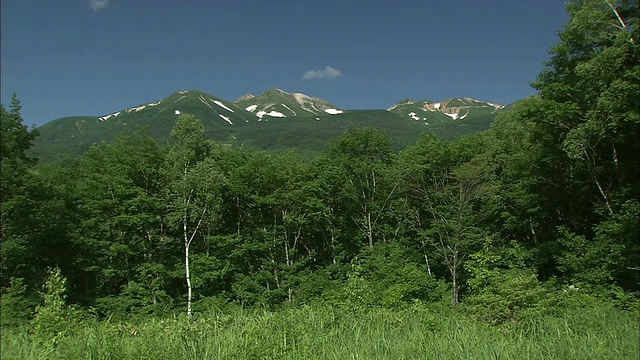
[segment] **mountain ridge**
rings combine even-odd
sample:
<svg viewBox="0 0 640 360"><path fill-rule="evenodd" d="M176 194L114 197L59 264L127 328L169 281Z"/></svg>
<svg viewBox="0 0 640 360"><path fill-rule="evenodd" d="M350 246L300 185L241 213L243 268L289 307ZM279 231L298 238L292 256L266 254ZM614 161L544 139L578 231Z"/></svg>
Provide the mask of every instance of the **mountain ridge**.
<svg viewBox="0 0 640 360"><path fill-rule="evenodd" d="M200 90L185 90L177 91L162 99L157 100L122 109L99 116L87 115L72 115L54 119L40 126L41 127L58 120L71 117L94 117L104 121L124 113L138 112L159 105L167 100L181 101L189 93L201 95L199 100L211 109L214 104L225 109L243 110L256 116L257 110L261 109L258 105L250 111L242 106L246 104L252 105L259 99L266 97L271 97L275 94L280 97L288 97L301 106L315 101L326 105L321 108L308 108L300 112L305 116L335 114L347 111L330 103L323 99L298 92L291 93L276 87L271 87L259 95L247 93L232 101L226 100ZM401 100L386 109L386 111L397 111L406 106L418 107L422 110L435 111L445 113L450 110L449 114L453 114L454 109L469 108L474 104L482 104L493 107L495 111L500 110L510 105L504 105L469 97L459 98L454 97L439 101L425 100L415 101L409 98ZM454 106L448 106L451 102L463 102ZM292 113L291 117L301 116ZM276 105L274 102L266 106ZM335 109L336 113L330 110ZM283 117L277 115L274 117ZM178 99L174 98L179 95ZM176 110L180 111L177 106Z"/></svg>
<svg viewBox="0 0 640 360"><path fill-rule="evenodd" d="M247 94L231 102L199 90L181 90L161 99L141 104L98 116L72 116L55 119L39 127L40 135L35 142L34 150L39 157L49 158L77 156L87 150L91 145L104 141L111 141L116 134L127 129L145 128L147 132L161 143L169 143L171 131L180 115L189 113L201 120L210 139L220 143L233 144L260 150L296 149L318 151L349 127L375 127L386 131L392 139L395 150L400 150L416 140L423 132L430 132L445 139L488 129L496 115L505 107L490 102L469 98L451 98L440 102L403 100L388 109L372 110L344 110L324 100L301 93L290 93L278 88L271 88L256 96Z"/></svg>
<svg viewBox="0 0 640 360"><path fill-rule="evenodd" d="M428 125L429 121L443 121L447 119L444 116L451 118L448 120L463 120L468 117L477 119L481 118L492 117L498 111L506 106L499 104L467 97L463 98L450 98L445 100L439 101L424 100L416 101L409 99L402 100L387 109L387 111L394 112L402 116L408 117L416 121L424 121Z"/></svg>

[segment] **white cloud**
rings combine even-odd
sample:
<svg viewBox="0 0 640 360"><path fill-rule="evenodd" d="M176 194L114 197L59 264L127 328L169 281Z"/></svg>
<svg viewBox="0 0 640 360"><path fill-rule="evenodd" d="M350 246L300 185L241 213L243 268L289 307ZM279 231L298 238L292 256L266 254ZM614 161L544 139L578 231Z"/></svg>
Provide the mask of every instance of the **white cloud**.
<svg viewBox="0 0 640 360"><path fill-rule="evenodd" d="M333 79L338 77L342 75L341 71L337 69L333 68L327 65L324 70L311 70L307 71L303 74L302 79L306 80L317 79L315 78Z"/></svg>
<svg viewBox="0 0 640 360"><path fill-rule="evenodd" d="M109 0L89 0L90 5L93 10L94 11L98 11L103 9L106 8L109 3Z"/></svg>

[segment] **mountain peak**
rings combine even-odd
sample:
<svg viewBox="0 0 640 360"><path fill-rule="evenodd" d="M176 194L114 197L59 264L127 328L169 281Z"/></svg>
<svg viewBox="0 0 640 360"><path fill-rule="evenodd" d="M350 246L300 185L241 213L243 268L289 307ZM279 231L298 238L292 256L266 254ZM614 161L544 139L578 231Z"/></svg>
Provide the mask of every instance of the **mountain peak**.
<svg viewBox="0 0 640 360"><path fill-rule="evenodd" d="M289 95L291 94L279 88L275 87L272 87L268 89L263 93L260 95Z"/></svg>
<svg viewBox="0 0 640 360"><path fill-rule="evenodd" d="M141 122L156 118L172 119L177 115L187 113L192 114L204 120L211 121L216 121L225 125L232 125L240 123L246 123L255 119L254 115L239 107L235 104L199 90L182 90L174 93L165 98L152 102L143 104L98 117L97 120L103 123L110 123L114 122L126 125L127 121L134 122L130 119L135 119L144 118Z"/></svg>
<svg viewBox="0 0 640 360"><path fill-rule="evenodd" d="M272 87L261 94L255 97L238 101L237 105L253 113L261 119L263 116L274 117L295 117L293 116L305 117L330 114L339 114L343 112L325 100L307 95L302 93L291 93L275 87Z"/></svg>
<svg viewBox="0 0 640 360"><path fill-rule="evenodd" d="M237 103L244 100L248 100L251 99L255 97L256 96L250 93L248 93L241 96L235 100L234 99L233 103Z"/></svg>

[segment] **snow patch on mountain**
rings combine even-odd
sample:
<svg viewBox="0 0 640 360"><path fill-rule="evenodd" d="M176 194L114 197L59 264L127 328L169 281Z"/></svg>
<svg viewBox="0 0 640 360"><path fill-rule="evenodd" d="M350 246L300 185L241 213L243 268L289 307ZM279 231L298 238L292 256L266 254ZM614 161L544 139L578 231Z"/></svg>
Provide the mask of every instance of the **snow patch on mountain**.
<svg viewBox="0 0 640 360"><path fill-rule="evenodd" d="M183 95L176 100L173 102L175 103L187 97L185 96L187 95ZM179 92L182 94L185 92Z"/></svg>
<svg viewBox="0 0 640 360"><path fill-rule="evenodd" d="M128 108L130 109L124 110L128 113L132 112L133 111L137 112L142 110L146 108L147 107L155 106L159 105L162 101L163 100L158 100L160 101L150 103L136 107ZM102 121L106 120L110 117L112 116L116 116L120 114L120 112L119 112L108 115L98 118Z"/></svg>
<svg viewBox="0 0 640 360"><path fill-rule="evenodd" d="M245 110L251 112L255 111L257 107L257 105L253 104L255 105L252 105L246 108Z"/></svg>
<svg viewBox="0 0 640 360"><path fill-rule="evenodd" d="M128 113L132 112L133 111L137 112L144 109L146 106L147 105L142 105L140 106L131 108L125 111Z"/></svg>
<svg viewBox="0 0 640 360"><path fill-rule="evenodd" d="M335 109L331 109L331 108L329 109L325 109L325 112L329 114L335 115L337 114L341 114L344 112L341 110Z"/></svg>
<svg viewBox="0 0 640 360"><path fill-rule="evenodd" d="M100 117L99 118L100 121L104 121L110 118L111 117L115 117L119 115L120 113L121 112L118 112L114 113Z"/></svg>
<svg viewBox="0 0 640 360"><path fill-rule="evenodd" d="M222 103L219 101L211 99L215 104L231 112L235 112L233 110L226 106Z"/></svg>
<svg viewBox="0 0 640 360"><path fill-rule="evenodd" d="M489 105L493 107L497 110L499 110L505 107L505 105L496 104L488 102L485 102Z"/></svg>
<svg viewBox="0 0 640 360"><path fill-rule="evenodd" d="M294 112L296 111L294 111L285 104L280 104L283 106L293 113L293 116L297 116L298 115Z"/></svg>
<svg viewBox="0 0 640 360"><path fill-rule="evenodd" d="M179 115L182 113L178 110L175 110L175 115Z"/></svg>
<svg viewBox="0 0 640 360"><path fill-rule="evenodd" d="M459 114L453 113L449 114L451 113L443 113L446 115L450 117L455 120L459 117Z"/></svg>
<svg viewBox="0 0 640 360"><path fill-rule="evenodd" d="M259 118L262 119L262 117L266 115L272 117L286 117L283 113L273 110L267 113L266 111L260 111L255 115Z"/></svg>
<svg viewBox="0 0 640 360"><path fill-rule="evenodd" d="M319 103L317 98L310 97L302 93L294 93L291 94L299 105L305 110L314 113L320 113L327 110L326 104ZM322 108L319 108L315 105L318 105ZM341 110L336 110L339 111Z"/></svg>
<svg viewBox="0 0 640 360"><path fill-rule="evenodd" d="M408 114L410 117L417 121L420 120L420 117L416 115L416 113L414 112L412 112Z"/></svg>
<svg viewBox="0 0 640 360"><path fill-rule="evenodd" d="M229 117L219 114L219 116L225 120L227 122L232 125L233 125L233 124Z"/></svg>

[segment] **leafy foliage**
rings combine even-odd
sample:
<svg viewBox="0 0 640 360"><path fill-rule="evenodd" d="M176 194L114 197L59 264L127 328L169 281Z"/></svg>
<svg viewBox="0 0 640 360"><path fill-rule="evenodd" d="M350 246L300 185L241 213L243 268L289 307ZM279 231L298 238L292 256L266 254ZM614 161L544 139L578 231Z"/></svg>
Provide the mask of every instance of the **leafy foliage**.
<svg viewBox="0 0 640 360"><path fill-rule="evenodd" d="M62 275L60 269L56 268L54 269L49 269L43 288L42 296L43 304L36 307L36 313L31 323L35 332L40 335L46 338L51 338L56 341L67 332L71 330L71 325L78 319L74 319L74 312L67 304L67 281Z"/></svg>

